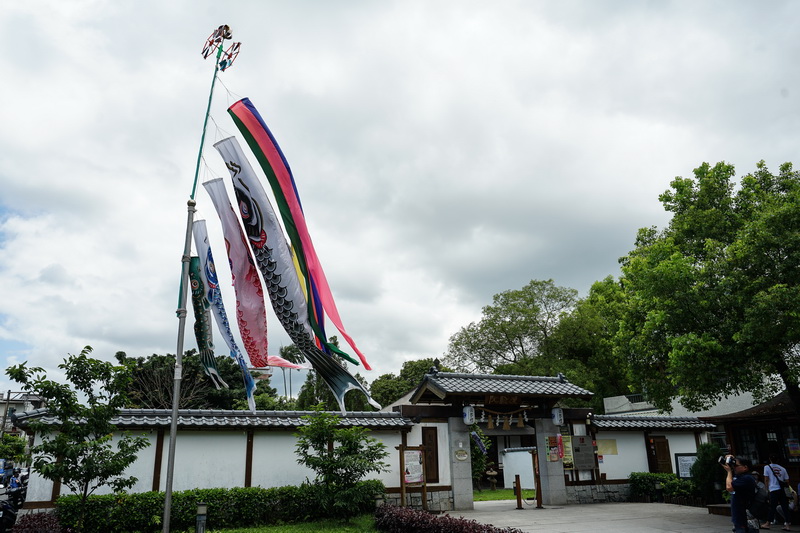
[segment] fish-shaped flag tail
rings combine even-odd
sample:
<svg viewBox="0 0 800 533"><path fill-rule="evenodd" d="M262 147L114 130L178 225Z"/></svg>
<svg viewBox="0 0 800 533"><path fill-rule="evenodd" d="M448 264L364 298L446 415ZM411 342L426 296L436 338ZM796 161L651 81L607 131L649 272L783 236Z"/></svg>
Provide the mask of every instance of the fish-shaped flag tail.
<svg viewBox="0 0 800 533"><path fill-rule="evenodd" d="M237 319L245 350L253 366L258 367L267 367L267 325L262 286L248 245L229 200L222 178L216 178L202 184L210 196L221 221L233 280L234 291L236 295Z"/></svg>
<svg viewBox="0 0 800 533"><path fill-rule="evenodd" d="M361 384L333 358L319 349L315 343L315 336L309 323L306 301L288 244L281 229L280 224L263 188L235 138L231 137L214 144L230 171L240 212L256 262L262 274L273 310L292 341L328 385L344 413L344 397L346 392L352 389L360 390L367 398L371 405L380 408Z"/></svg>
<svg viewBox="0 0 800 533"><path fill-rule="evenodd" d="M308 299L306 303L309 308L309 321L317 336L322 342L326 342L322 320L324 313L328 316L342 335L358 356L365 369L370 370L370 366L350 335L345 330L326 278L310 237L297 190L290 168L276 141L258 112L248 99L244 98L230 106L228 111L258 161L268 180L287 233L297 256L299 265L307 286ZM324 348L341 352L334 346L327 342Z"/></svg>
<svg viewBox="0 0 800 533"><path fill-rule="evenodd" d="M276 366L299 369L304 367L290 362L278 356L268 356L266 311L262 286L246 237L242 231L230 202L221 177L203 183L213 202L222 222L223 232L233 277L233 284L237 299L237 317L245 349L254 367Z"/></svg>
<svg viewBox="0 0 800 533"><path fill-rule="evenodd" d="M242 373L248 404L252 412L256 410L254 395L256 384L248 368L247 362L235 341L224 306L218 281L213 257L208 238L205 220L198 220L193 223L192 230L195 244L200 260L200 276L211 311L217 323L218 328L230 351L230 355L237 363Z"/></svg>
<svg viewBox="0 0 800 533"><path fill-rule="evenodd" d="M205 374L209 377L216 388L229 388L220 375L217 367L214 349L209 310L210 304L206 298L200 271L200 257L191 257L189 272L191 286L193 310L195 315L194 330L201 362Z"/></svg>

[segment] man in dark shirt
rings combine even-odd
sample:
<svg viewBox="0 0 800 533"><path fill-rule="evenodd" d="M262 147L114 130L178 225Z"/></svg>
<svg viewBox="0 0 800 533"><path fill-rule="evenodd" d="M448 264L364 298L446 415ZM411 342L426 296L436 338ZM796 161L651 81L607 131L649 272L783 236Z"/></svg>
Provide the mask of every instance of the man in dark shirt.
<svg viewBox="0 0 800 533"><path fill-rule="evenodd" d="M752 464L750 460L742 458L737 458L731 466L727 461L722 465L727 472L726 485L726 489L731 495L730 506L731 504L731 517L734 528L734 533L747 533L756 532L759 530L748 527L747 513L747 509L754 495L756 486L756 480L749 474L752 469ZM734 459L730 455L725 457Z"/></svg>

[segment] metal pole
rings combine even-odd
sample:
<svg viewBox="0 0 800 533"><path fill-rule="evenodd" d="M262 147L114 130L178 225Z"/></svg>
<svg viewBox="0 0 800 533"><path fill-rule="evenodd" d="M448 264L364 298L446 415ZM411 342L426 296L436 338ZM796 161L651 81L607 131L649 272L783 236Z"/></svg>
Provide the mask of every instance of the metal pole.
<svg viewBox="0 0 800 533"><path fill-rule="evenodd" d="M188 287L189 264L190 260L192 227L196 202L191 198L187 203L187 229L185 239L184 253L182 259L181 289L179 299L179 307L177 311L179 323L174 374L173 398L166 482L163 521L163 533L169 533L170 529L172 491L176 442L178 412L182 371L182 362L184 335L187 311L185 304Z"/></svg>
<svg viewBox="0 0 800 533"><path fill-rule="evenodd" d="M11 390L8 390L5 408L5 410L2 421L2 428L0 428L0 438L5 434L6 423L9 409L10 405Z"/></svg>
<svg viewBox="0 0 800 533"><path fill-rule="evenodd" d="M189 264L191 256L191 241L193 220L196 209L195 195L207 126L209 117L215 83L223 50L224 36L218 47L215 63L215 68L206 109L191 196L187 203L188 212L180 282L177 315L179 320L174 377L173 397L165 492L162 533L169 533L170 529L172 493L177 430L177 424L182 373L183 346L187 311L186 304L189 281Z"/></svg>

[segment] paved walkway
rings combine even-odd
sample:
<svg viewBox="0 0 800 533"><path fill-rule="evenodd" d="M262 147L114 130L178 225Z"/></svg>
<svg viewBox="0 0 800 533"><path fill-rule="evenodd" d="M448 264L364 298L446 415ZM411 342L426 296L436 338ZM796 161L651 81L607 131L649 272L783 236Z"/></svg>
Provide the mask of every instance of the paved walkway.
<svg viewBox="0 0 800 533"><path fill-rule="evenodd" d="M462 517L498 527L512 527L527 532L552 533L663 533L667 532L686 533L728 533L733 531L729 516L709 515L707 509L660 503L612 503L548 506L539 510L523 501L523 509L516 509L516 501L501 501L475 502L475 509L470 511L451 511L450 516ZM794 525L791 530L800 532L800 527Z"/></svg>

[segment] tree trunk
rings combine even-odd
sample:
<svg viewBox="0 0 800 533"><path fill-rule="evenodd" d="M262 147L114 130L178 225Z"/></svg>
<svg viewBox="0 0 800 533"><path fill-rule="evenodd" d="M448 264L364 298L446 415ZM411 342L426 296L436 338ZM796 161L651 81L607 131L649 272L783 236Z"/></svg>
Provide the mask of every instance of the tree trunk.
<svg viewBox="0 0 800 533"><path fill-rule="evenodd" d="M791 375L788 365L782 356L777 356L776 359L775 368L785 386L787 394L789 397L793 405L795 413L800 420L800 387Z"/></svg>

